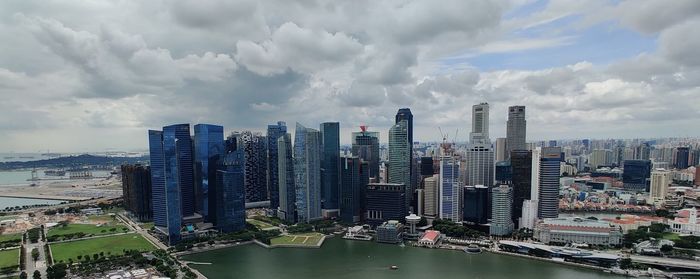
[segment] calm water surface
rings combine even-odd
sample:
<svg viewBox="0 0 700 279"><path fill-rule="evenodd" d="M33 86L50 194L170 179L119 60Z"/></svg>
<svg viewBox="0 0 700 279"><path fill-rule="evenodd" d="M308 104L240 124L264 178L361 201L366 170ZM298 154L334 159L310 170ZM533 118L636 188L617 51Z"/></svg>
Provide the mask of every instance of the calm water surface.
<svg viewBox="0 0 700 279"><path fill-rule="evenodd" d="M623 277L606 274L601 272L509 256L498 255L485 252L477 255L470 255L460 251L429 249L379 244L372 242L350 241L337 238L327 239L321 249L284 248L266 249L253 244L185 256L185 260L199 262L209 262L213 265L191 265L210 279L225 278L267 279L275 278L296 279L319 278L350 279L399 278L403 279L452 278L536 279L559 278L572 279L576 278L607 279ZM399 270L389 270L390 265L397 265Z"/></svg>

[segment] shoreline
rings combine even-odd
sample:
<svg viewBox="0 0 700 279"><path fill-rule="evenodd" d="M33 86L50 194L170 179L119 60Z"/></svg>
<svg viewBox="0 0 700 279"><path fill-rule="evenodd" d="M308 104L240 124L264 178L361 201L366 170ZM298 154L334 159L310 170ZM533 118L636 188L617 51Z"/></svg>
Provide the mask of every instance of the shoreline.
<svg viewBox="0 0 700 279"><path fill-rule="evenodd" d="M70 202L83 201L89 200L92 198L86 197L65 196L61 195L44 195L40 194L20 193L0 193L0 197L11 198L37 199L49 200L64 201Z"/></svg>

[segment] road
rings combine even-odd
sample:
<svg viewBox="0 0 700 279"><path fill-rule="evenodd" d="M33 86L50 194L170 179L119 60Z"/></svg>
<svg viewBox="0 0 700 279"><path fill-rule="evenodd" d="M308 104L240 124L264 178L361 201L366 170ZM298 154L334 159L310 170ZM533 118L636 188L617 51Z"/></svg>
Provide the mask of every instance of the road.
<svg viewBox="0 0 700 279"><path fill-rule="evenodd" d="M642 256L638 255L630 255L630 259L635 262L646 264L665 265L665 266L685 268L700 270L700 261L687 260L681 259L668 258L660 257Z"/></svg>
<svg viewBox="0 0 700 279"><path fill-rule="evenodd" d="M24 246L25 252L26 273L30 277L32 276L35 270L39 270L42 274L42 278L46 278L46 272L47 264L46 260L47 258L44 249L45 242L40 237L36 243L31 243L31 241L27 240L27 244ZM39 251L39 257L37 261L34 260L30 252L35 248ZM46 234L46 230L42 233Z"/></svg>

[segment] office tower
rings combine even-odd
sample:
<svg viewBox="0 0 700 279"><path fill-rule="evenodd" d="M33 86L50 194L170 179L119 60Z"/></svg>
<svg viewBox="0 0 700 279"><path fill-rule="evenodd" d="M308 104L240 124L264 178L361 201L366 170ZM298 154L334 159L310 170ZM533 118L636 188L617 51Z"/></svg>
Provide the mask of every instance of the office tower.
<svg viewBox="0 0 700 279"><path fill-rule="evenodd" d="M514 228L514 224L512 220L512 189L507 185L501 185L497 187L492 188L492 219L490 229L490 234L492 235L501 236L510 235Z"/></svg>
<svg viewBox="0 0 700 279"><path fill-rule="evenodd" d="M181 193L178 178L176 141L171 131L166 138L163 131L149 130L149 145L151 176L153 219L156 229L167 235L169 244L175 244L181 239L180 232L182 220Z"/></svg>
<svg viewBox="0 0 700 279"><path fill-rule="evenodd" d="M406 196L405 185L392 183L369 183L366 188L366 223L374 227L390 220L400 220L408 214L405 206L406 202Z"/></svg>
<svg viewBox="0 0 700 279"><path fill-rule="evenodd" d="M525 200L522 205L522 216L519 221L519 228L525 228L534 229L537 219L537 214L538 204L537 200Z"/></svg>
<svg viewBox="0 0 700 279"><path fill-rule="evenodd" d="M498 184L511 184L512 180L512 169L511 162L507 161L499 161L501 162L496 162L495 167L495 183Z"/></svg>
<svg viewBox="0 0 700 279"><path fill-rule="evenodd" d="M462 189L462 185L459 177L460 161L455 158L452 154L451 149L448 144L443 144L445 152L440 159L440 172L439 189L440 193L439 208L439 217L442 219L447 219L456 222L461 221L462 215L460 205L460 193Z"/></svg>
<svg viewBox="0 0 700 279"><path fill-rule="evenodd" d="M268 125L267 128L267 171L268 171L267 182L270 204L270 209L277 209L279 206L280 197L279 186L279 176L285 174L280 174L278 167L279 162L278 157L278 139L287 134L287 127L285 122L278 121L276 125Z"/></svg>
<svg viewBox="0 0 700 279"><path fill-rule="evenodd" d="M561 149L560 147L546 147L542 149L540 161L539 180L538 216L540 219L547 218L557 218L558 214L560 177Z"/></svg>
<svg viewBox="0 0 700 279"><path fill-rule="evenodd" d="M493 185L494 173L494 154L490 144L471 144L466 153L466 166L467 170L465 179L464 181L465 185L482 185L489 186Z"/></svg>
<svg viewBox="0 0 700 279"><path fill-rule="evenodd" d="M594 170L600 167L605 166L610 166L612 165L613 157L613 153L611 150L605 149L594 149L591 153L589 160L589 164L591 168L591 170Z"/></svg>
<svg viewBox="0 0 700 279"><path fill-rule="evenodd" d="M215 203L210 201L212 188L217 187L216 182L216 173L219 161L223 155L224 149L224 135L222 126L206 124L199 124L194 126L194 156L195 175L196 205L197 211L201 213L205 220L211 221L209 218L209 209Z"/></svg>
<svg viewBox="0 0 700 279"><path fill-rule="evenodd" d="M507 160L506 149L506 138L498 138L496 139L495 148L495 160L496 162L505 161Z"/></svg>
<svg viewBox="0 0 700 279"><path fill-rule="evenodd" d="M408 131L408 121L404 120L401 120L389 130L389 154L388 177L388 183L398 184L402 184L406 185L405 189L406 193L406 206L408 209L411 198L413 192L410 186L411 184L411 164L412 160L411 151L411 146Z"/></svg>
<svg viewBox="0 0 700 279"><path fill-rule="evenodd" d="M420 172L421 176L432 176L435 174L433 158L431 157L421 157L420 160Z"/></svg>
<svg viewBox="0 0 700 279"><path fill-rule="evenodd" d="M671 173L663 169L658 169L651 172L650 183L650 199L655 202L665 200L666 195L668 191L669 185L671 182Z"/></svg>
<svg viewBox="0 0 700 279"><path fill-rule="evenodd" d="M367 180L362 177L362 161L357 157L341 157L341 183L339 196L340 208L340 219L344 222L350 224L360 222L362 215L362 200L361 196L363 192L361 188L366 187L368 180L368 175Z"/></svg>
<svg viewBox="0 0 700 279"><path fill-rule="evenodd" d="M525 110L525 106L512 106L508 109L509 111L507 123L506 140L506 156L509 156L512 150L527 150L526 141L526 127Z"/></svg>
<svg viewBox="0 0 700 279"><path fill-rule="evenodd" d="M482 103L472 106L472 127L470 135L470 143L474 144L477 143L490 143L489 132L489 107L488 103Z"/></svg>
<svg viewBox="0 0 700 279"><path fill-rule="evenodd" d="M325 122L320 125L321 143L321 173L322 177L321 184L322 208L326 210L339 210L338 192L340 187L340 130L338 122Z"/></svg>
<svg viewBox="0 0 700 279"><path fill-rule="evenodd" d="M279 203L278 212L278 217L291 223L296 223L296 214L295 203L296 199L295 182L294 162L291 135L286 133L277 139L277 154L278 164L277 168L278 174Z"/></svg>
<svg viewBox="0 0 700 279"><path fill-rule="evenodd" d="M190 135L190 128L189 124L177 124L163 127L163 147L167 165L169 163L177 168L172 170L172 175L177 178L166 182L179 185L180 189L180 199L182 216L192 216L195 212L195 196L194 173L192 145L192 139ZM172 152L172 157L168 157L169 152ZM170 167L166 165L166 171Z"/></svg>
<svg viewBox="0 0 700 279"><path fill-rule="evenodd" d="M510 159L512 171L513 199L513 216L514 218L513 222L516 223L517 219L521 217L523 208L523 201L533 199L532 194L532 183L533 179L532 172L533 152L528 150L513 150L510 155ZM533 198L537 200L537 195Z"/></svg>
<svg viewBox="0 0 700 279"><path fill-rule="evenodd" d="M236 139L238 148L242 148L245 153L245 187L246 203L265 201L269 199L267 183L267 160L266 141L265 137L260 134L248 131L242 132L235 132L229 137Z"/></svg>
<svg viewBox="0 0 700 279"><path fill-rule="evenodd" d="M321 136L318 130L307 128L297 122L296 127L294 146L294 166L295 178L296 208L298 221L304 223L320 219L322 218L321 205L321 179L320 175L321 147Z"/></svg>
<svg viewBox="0 0 700 279"><path fill-rule="evenodd" d="M489 198L489 187L478 185L476 186L465 186L463 190L463 221L475 224L486 224L489 217L487 213L490 201Z"/></svg>
<svg viewBox="0 0 700 279"><path fill-rule="evenodd" d="M362 160L368 162L369 166L369 174L371 178L379 178L380 174L379 173L380 151L379 144L379 132L366 131L367 126L361 126L361 132L352 132L352 155L358 157Z"/></svg>
<svg viewBox="0 0 700 279"><path fill-rule="evenodd" d="M413 157L414 153L413 152L414 137L413 136L413 116L409 108L400 108L395 117L395 124L399 125L402 120L406 120L407 124L406 125L407 129L408 143L409 165L408 169L409 173L408 174L409 182L410 183L406 184L407 188L407 193L411 193L407 197L407 204L411 204L412 200L412 192L416 189L417 181L417 176L414 176L413 173L415 171Z"/></svg>
<svg viewBox="0 0 700 279"><path fill-rule="evenodd" d="M238 146L232 141L228 141L223 155L219 162L219 168L216 173L216 187L210 190L212 203L213 207L209 208L212 213L213 222L219 231L226 233L243 230L246 226L245 195L245 153L243 149L238 149Z"/></svg>
<svg viewBox="0 0 700 279"><path fill-rule="evenodd" d="M152 205L151 182L150 167L137 164L135 165L122 165L121 169L123 192L124 208L134 216L141 222L147 222L152 220L153 214Z"/></svg>
<svg viewBox="0 0 700 279"><path fill-rule="evenodd" d="M652 167L651 161L647 160L625 160L623 164L623 188L626 190L638 191L639 192L648 191L647 187L650 174Z"/></svg>
<svg viewBox="0 0 700 279"><path fill-rule="evenodd" d="M689 167L689 158L690 152L689 147L677 147L676 149L676 153L674 165L677 169L685 169Z"/></svg>
<svg viewBox="0 0 700 279"><path fill-rule="evenodd" d="M439 185L438 181L440 176L436 174L436 175L431 176L424 178L424 203L423 207L425 216L434 217L438 217L439 191Z"/></svg>
<svg viewBox="0 0 700 279"><path fill-rule="evenodd" d="M634 151L634 159L639 160L649 160L650 158L651 148L648 142L646 142L636 147Z"/></svg>

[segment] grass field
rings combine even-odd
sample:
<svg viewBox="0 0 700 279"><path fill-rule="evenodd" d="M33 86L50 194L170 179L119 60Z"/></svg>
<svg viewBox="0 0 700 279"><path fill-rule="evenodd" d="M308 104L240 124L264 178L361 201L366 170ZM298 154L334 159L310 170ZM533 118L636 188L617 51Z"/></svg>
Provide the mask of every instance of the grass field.
<svg viewBox="0 0 700 279"><path fill-rule="evenodd" d="M273 225L257 220L253 219L247 219L246 221L249 223L254 225L260 229L265 229L273 227Z"/></svg>
<svg viewBox="0 0 700 279"><path fill-rule="evenodd" d="M316 233L303 233L305 234L286 235L271 239L271 244L274 245L285 244L316 246L322 237L322 234Z"/></svg>
<svg viewBox="0 0 700 279"><path fill-rule="evenodd" d="M119 255L123 254L123 250L131 250L150 251L155 250L154 246L140 235L132 233L123 235L105 237L67 242L52 244L50 245L55 262L63 261L67 263L69 258L76 262L78 255L91 255L102 252L106 255L111 251L111 255Z"/></svg>
<svg viewBox="0 0 700 279"><path fill-rule="evenodd" d="M92 216L88 216L88 220L92 221L93 222L102 222L113 223L117 223L116 218L115 216L105 215L90 215Z"/></svg>
<svg viewBox="0 0 700 279"><path fill-rule="evenodd" d="M13 250L8 250L0 251L0 269L7 267L15 266L19 264L19 249L11 249Z"/></svg>
<svg viewBox="0 0 700 279"><path fill-rule="evenodd" d="M50 229L47 234L47 237L58 236L77 233L81 232L87 235L105 235L119 233L125 232L122 229L127 227L121 224L113 225L103 225L99 226L90 224L69 224L65 227L58 225ZM109 230L113 228L117 228L114 232Z"/></svg>
<svg viewBox="0 0 700 279"><path fill-rule="evenodd" d="M18 241L21 240L22 236L22 234L4 234L0 235L0 243L8 241L12 241L14 240Z"/></svg>
<svg viewBox="0 0 700 279"><path fill-rule="evenodd" d="M678 234L674 233L666 232L668 233L664 233L663 238L664 239L668 240L675 241L680 239Z"/></svg>

